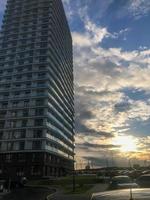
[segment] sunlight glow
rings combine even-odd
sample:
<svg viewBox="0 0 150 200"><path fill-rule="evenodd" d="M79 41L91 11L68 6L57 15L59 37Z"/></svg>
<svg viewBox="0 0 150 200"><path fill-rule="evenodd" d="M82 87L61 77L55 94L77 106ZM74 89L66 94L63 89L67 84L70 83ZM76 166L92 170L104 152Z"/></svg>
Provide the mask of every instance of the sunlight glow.
<svg viewBox="0 0 150 200"><path fill-rule="evenodd" d="M134 150L134 153L137 149L137 142L135 138L131 136L117 136L116 138L115 136L114 142L113 140L114 145L118 145L119 146L119 150L122 152L133 152Z"/></svg>

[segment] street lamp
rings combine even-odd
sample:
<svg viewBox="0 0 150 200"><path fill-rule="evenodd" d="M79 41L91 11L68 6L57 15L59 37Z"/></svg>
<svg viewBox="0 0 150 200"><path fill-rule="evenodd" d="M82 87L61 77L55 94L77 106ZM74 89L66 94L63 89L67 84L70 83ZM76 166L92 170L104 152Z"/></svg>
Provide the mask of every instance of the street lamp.
<svg viewBox="0 0 150 200"><path fill-rule="evenodd" d="M75 192L75 183L76 185L75 180L75 145L74 143L73 154L73 192Z"/></svg>

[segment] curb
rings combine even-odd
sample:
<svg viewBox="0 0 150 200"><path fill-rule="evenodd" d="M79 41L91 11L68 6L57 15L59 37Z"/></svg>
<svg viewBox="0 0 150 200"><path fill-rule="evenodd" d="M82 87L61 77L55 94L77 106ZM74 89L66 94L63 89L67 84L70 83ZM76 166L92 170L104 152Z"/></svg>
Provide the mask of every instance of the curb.
<svg viewBox="0 0 150 200"><path fill-rule="evenodd" d="M12 193L10 192L2 192L4 193L0 193L0 197L2 197L6 195Z"/></svg>
<svg viewBox="0 0 150 200"><path fill-rule="evenodd" d="M55 192L49 195L44 199L47 200L51 200L51 197L52 199L57 192L56 188L55 191Z"/></svg>
<svg viewBox="0 0 150 200"><path fill-rule="evenodd" d="M44 199L46 200L52 200L55 194L57 194L59 190L57 188L53 188L54 191L55 189L55 192L49 195Z"/></svg>
<svg viewBox="0 0 150 200"><path fill-rule="evenodd" d="M50 200L52 197L53 199L53 197L55 193L54 194L48 195L45 200Z"/></svg>

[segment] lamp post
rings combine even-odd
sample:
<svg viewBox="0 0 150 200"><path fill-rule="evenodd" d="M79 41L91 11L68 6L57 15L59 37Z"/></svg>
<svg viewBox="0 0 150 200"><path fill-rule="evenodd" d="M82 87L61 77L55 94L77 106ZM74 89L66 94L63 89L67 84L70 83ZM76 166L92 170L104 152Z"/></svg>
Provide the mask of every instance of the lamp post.
<svg viewBox="0 0 150 200"><path fill-rule="evenodd" d="M75 184L76 186L75 179L75 145L74 143L73 154L73 192L75 192Z"/></svg>

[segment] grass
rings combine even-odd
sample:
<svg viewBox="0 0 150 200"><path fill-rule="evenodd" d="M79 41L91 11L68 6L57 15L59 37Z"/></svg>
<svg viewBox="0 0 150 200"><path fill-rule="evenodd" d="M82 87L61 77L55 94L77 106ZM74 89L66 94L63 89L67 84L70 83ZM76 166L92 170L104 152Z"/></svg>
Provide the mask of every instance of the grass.
<svg viewBox="0 0 150 200"><path fill-rule="evenodd" d="M79 186L81 185L76 185L75 190L74 192L72 186L66 186L62 189L64 189L64 193L67 194L81 194L85 193L89 190L90 190L93 185L85 185Z"/></svg>
<svg viewBox="0 0 150 200"><path fill-rule="evenodd" d="M57 186L64 185L68 185L72 184L72 180L73 180L72 176L67 176L69 177L60 178L53 180L41 180L29 181L29 183L28 184L37 186L40 185L51 185L49 186L56 185L54 186L59 185ZM76 176L75 178L76 184L80 185L85 184L94 184L99 183L99 179L95 176L96 177L86 176Z"/></svg>
<svg viewBox="0 0 150 200"><path fill-rule="evenodd" d="M52 180L40 180L32 181L28 182L28 185L37 186L44 186L57 187L63 189L66 194L72 194L72 187L73 177L71 176L67 176L69 177L60 178ZM84 193L90 189L94 184L99 183L99 179L95 176L76 176L75 179L76 185L76 189L74 193L76 194L80 194Z"/></svg>

